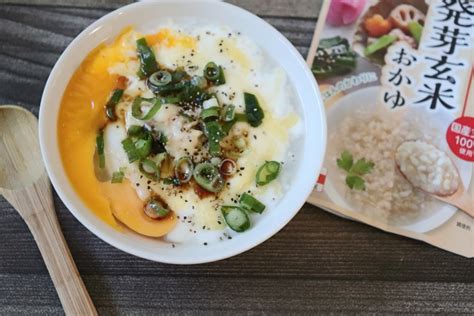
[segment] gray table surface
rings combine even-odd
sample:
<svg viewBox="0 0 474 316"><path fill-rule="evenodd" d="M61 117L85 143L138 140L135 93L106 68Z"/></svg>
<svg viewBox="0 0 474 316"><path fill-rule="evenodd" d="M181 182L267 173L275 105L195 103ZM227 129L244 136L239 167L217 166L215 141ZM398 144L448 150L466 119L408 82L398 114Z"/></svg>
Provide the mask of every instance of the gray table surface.
<svg viewBox="0 0 474 316"><path fill-rule="evenodd" d="M268 241L242 255L215 263L192 266L176 266L157 263L136 258L113 248L96 237L78 222L55 195L55 203L61 225L75 260L100 314L232 314L236 313L269 314L355 313L474 313L474 262L416 241L389 234L364 225L339 218L307 204L288 226ZM18 104L38 113L41 94L48 75L59 55L73 38L85 27L114 8L129 1L125 0L106 1L102 0L22 0L10 5L2 0L0 6L0 104ZM33 239L21 219L4 199L0 197L0 314L62 314L62 308ZM233 0L238 4L258 14L282 32L305 56L310 43L321 1L303 0Z"/></svg>

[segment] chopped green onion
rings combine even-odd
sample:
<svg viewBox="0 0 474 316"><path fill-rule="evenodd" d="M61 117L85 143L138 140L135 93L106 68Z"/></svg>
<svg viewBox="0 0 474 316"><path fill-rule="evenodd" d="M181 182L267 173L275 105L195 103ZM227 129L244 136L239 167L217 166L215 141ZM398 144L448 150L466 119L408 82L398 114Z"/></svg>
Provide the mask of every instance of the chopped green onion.
<svg viewBox="0 0 474 316"><path fill-rule="evenodd" d="M131 125L127 131L127 134L130 136L139 136L144 130L143 126L137 125Z"/></svg>
<svg viewBox="0 0 474 316"><path fill-rule="evenodd" d="M257 172L256 177L256 182L257 186L262 186L267 184L274 180L278 177L281 167L280 163L276 161L266 161L265 164L260 167Z"/></svg>
<svg viewBox="0 0 474 316"><path fill-rule="evenodd" d="M181 91L179 92L178 96L179 96L181 100L180 104L192 103L190 104L193 106L201 106L205 100L209 99L210 95L202 87L195 85L194 84L192 80L191 81L187 81L183 83L183 87Z"/></svg>
<svg viewBox="0 0 474 316"><path fill-rule="evenodd" d="M132 138L128 137L122 141L122 146L128 157L130 163L142 158L146 158L150 154L152 150L153 140L152 134L148 132L143 135L143 138L140 138L134 142Z"/></svg>
<svg viewBox="0 0 474 316"><path fill-rule="evenodd" d="M206 190L210 192L216 193L222 190L224 186L224 180L220 174L216 166L210 163L201 163L196 165L194 169L193 176L197 184Z"/></svg>
<svg viewBox="0 0 474 316"><path fill-rule="evenodd" d="M245 110L245 111L247 118L248 123L253 127L257 127L261 124L264 117L264 113L255 95L248 93L244 92Z"/></svg>
<svg viewBox="0 0 474 316"><path fill-rule="evenodd" d="M208 141L209 153L214 156L220 154L220 141L225 135L219 123L215 121L210 121L205 124L205 133L208 138Z"/></svg>
<svg viewBox="0 0 474 316"><path fill-rule="evenodd" d="M180 102L181 100L179 96L167 96L169 97L164 97L160 98L160 102L163 104L176 104Z"/></svg>
<svg viewBox="0 0 474 316"><path fill-rule="evenodd" d="M139 159L140 159L140 157L136 149L135 144L131 138L129 137L128 137L122 141L122 146L128 157L129 161L129 163L131 163Z"/></svg>
<svg viewBox="0 0 474 316"><path fill-rule="evenodd" d="M216 66L218 65L213 62L208 62L210 63L207 63L204 69L204 76L207 80L211 81L214 85L218 85L225 84L225 78L223 70L224 69L220 66Z"/></svg>
<svg viewBox="0 0 474 316"><path fill-rule="evenodd" d="M117 172L113 172L112 176L111 183L122 183L124 177L124 173L123 171L119 171Z"/></svg>
<svg viewBox="0 0 474 316"><path fill-rule="evenodd" d="M222 129L225 134L228 134L230 130L231 130L235 123L240 122L247 122L247 117L245 114L241 113L234 113L234 118L232 121L226 122L224 121L223 125L222 123Z"/></svg>
<svg viewBox="0 0 474 316"><path fill-rule="evenodd" d="M148 79L147 84L148 88L155 94L170 93L175 93L179 92L185 88L187 82L183 81L175 83L168 83L170 84L160 86L156 85L152 85L150 81Z"/></svg>
<svg viewBox="0 0 474 316"><path fill-rule="evenodd" d="M231 104L225 105L222 111L221 119L225 122L230 122L234 120L235 116L235 106Z"/></svg>
<svg viewBox="0 0 474 316"><path fill-rule="evenodd" d="M196 75L191 78L190 83L193 87L194 86L201 88L206 88L207 84L207 82L205 78L201 76L196 76Z"/></svg>
<svg viewBox="0 0 474 316"><path fill-rule="evenodd" d="M153 86L160 87L169 84L172 80L172 75L167 71L162 70L156 72L151 75L148 79L149 84Z"/></svg>
<svg viewBox="0 0 474 316"><path fill-rule="evenodd" d="M151 198L146 204L144 208L144 211L147 216L153 219L161 219L167 216L170 212L166 207L155 198Z"/></svg>
<svg viewBox="0 0 474 316"><path fill-rule="evenodd" d="M107 117L112 121L116 121L117 117L115 112L115 108L116 106L119 102L123 94L124 90L122 89L116 89L114 90L113 90L112 94L106 105L106 110L105 112Z"/></svg>
<svg viewBox="0 0 474 316"><path fill-rule="evenodd" d="M248 211L257 213L261 214L264 210L266 206L251 195L247 193L243 193L240 198L239 200L240 206L244 209Z"/></svg>
<svg viewBox="0 0 474 316"><path fill-rule="evenodd" d="M176 162L174 170L175 176L180 182L181 183L185 183L189 182L193 175L194 166L192 160L188 157L182 157Z"/></svg>
<svg viewBox="0 0 474 316"><path fill-rule="evenodd" d="M226 83L226 82L223 69L220 65L219 67L219 75L218 79L213 82L216 85L222 85Z"/></svg>
<svg viewBox="0 0 474 316"><path fill-rule="evenodd" d="M218 79L219 77L219 66L217 66L217 64L213 62L208 62L205 67L204 70L204 74L205 78L211 81L214 81Z"/></svg>
<svg viewBox="0 0 474 316"><path fill-rule="evenodd" d="M149 47L145 38L141 38L136 41L137 49L137 54L140 61L140 67L138 73L139 79L144 79L154 73L158 70L156 59L154 54L151 48Z"/></svg>
<svg viewBox="0 0 474 316"><path fill-rule="evenodd" d="M104 145L104 141L103 130L100 130L96 138L96 148L99 159L99 168L103 169L104 167L105 169L105 160Z"/></svg>
<svg viewBox="0 0 474 316"><path fill-rule="evenodd" d="M177 67L172 73L171 71L172 81L174 83L179 82L185 79L187 75L187 72L182 68L184 67Z"/></svg>
<svg viewBox="0 0 474 316"><path fill-rule="evenodd" d="M204 101L202 105L204 109L207 109L213 107L219 107L219 104L217 98L214 96L213 96L207 100Z"/></svg>
<svg viewBox="0 0 474 316"><path fill-rule="evenodd" d="M137 152L140 158L146 158L151 152L152 150L153 138L150 132L146 133L144 137L137 140L134 144Z"/></svg>
<svg viewBox="0 0 474 316"><path fill-rule="evenodd" d="M205 121L214 120L218 118L219 116L219 108L217 107L212 107L210 108L204 109L201 111L200 116L204 122Z"/></svg>
<svg viewBox="0 0 474 316"><path fill-rule="evenodd" d="M227 135L230 131L236 122L234 120L229 122L224 122L222 125L222 131Z"/></svg>
<svg viewBox="0 0 474 316"><path fill-rule="evenodd" d="M156 181L158 180L160 176L159 174L159 170L156 164L153 160L144 158L146 159L141 159L138 164L140 172L148 178L152 180Z"/></svg>
<svg viewBox="0 0 474 316"><path fill-rule="evenodd" d="M244 210L237 206L222 206L221 211L228 226L233 230L237 232L242 232L246 230L250 227L250 220L248 216Z"/></svg>
<svg viewBox="0 0 474 316"><path fill-rule="evenodd" d="M179 179L178 179L174 177L171 177L163 179L163 183L167 185L171 185L178 186L180 185L180 183Z"/></svg>
<svg viewBox="0 0 474 316"><path fill-rule="evenodd" d="M246 114L242 113L235 113L234 118L235 121L238 122L248 122L248 118Z"/></svg>
<svg viewBox="0 0 474 316"><path fill-rule="evenodd" d="M167 145L166 144L168 141L168 139L164 133L161 133L159 139L160 143L162 143L163 145Z"/></svg>
<svg viewBox="0 0 474 316"><path fill-rule="evenodd" d="M136 97L133 102L132 105L132 116L137 119L142 120L149 120L154 117L154 116L158 111L161 107L161 100L157 98L148 98ZM141 108L144 104L152 107L149 110L146 114L143 114Z"/></svg>

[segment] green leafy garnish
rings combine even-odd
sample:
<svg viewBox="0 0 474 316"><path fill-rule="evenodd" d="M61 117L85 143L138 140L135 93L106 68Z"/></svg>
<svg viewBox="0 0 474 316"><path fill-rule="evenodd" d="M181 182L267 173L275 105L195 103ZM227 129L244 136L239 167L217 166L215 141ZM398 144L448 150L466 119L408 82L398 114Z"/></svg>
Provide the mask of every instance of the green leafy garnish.
<svg viewBox="0 0 474 316"><path fill-rule="evenodd" d="M354 164L354 159L351 153L345 150L341 154L340 158L337 161L337 166L347 172L347 175L345 181L347 185L350 189L361 190L366 190L365 181L362 177L372 171L375 165L373 162L364 158L358 159Z"/></svg>
<svg viewBox="0 0 474 316"><path fill-rule="evenodd" d="M361 158L354 164L350 170L351 173L362 176L371 172L375 165L372 161L368 161L364 158Z"/></svg>
<svg viewBox="0 0 474 316"><path fill-rule="evenodd" d="M356 175L348 175L346 178L346 183L350 189L354 189L364 191L365 189L365 180L360 177Z"/></svg>
<svg viewBox="0 0 474 316"><path fill-rule="evenodd" d="M352 153L351 155L348 151L344 151L341 155L341 159L337 159L337 166L347 172L349 172L351 168L353 165L353 160Z"/></svg>

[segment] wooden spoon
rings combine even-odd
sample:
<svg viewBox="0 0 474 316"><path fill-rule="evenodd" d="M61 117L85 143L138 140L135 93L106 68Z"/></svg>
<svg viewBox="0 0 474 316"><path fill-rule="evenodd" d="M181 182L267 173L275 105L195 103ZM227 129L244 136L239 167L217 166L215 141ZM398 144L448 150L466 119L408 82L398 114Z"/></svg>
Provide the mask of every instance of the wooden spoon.
<svg viewBox="0 0 474 316"><path fill-rule="evenodd" d="M464 212L474 218L474 197L467 192L460 177L458 169L456 169L459 179L459 184L456 190L448 195L437 192L429 192L417 186L411 182L409 177L403 172L399 162L396 158L395 161L398 169L405 179L414 187L428 194L434 198L449 204L455 206L460 210ZM454 167L456 165L451 161ZM399 145L400 147L403 143Z"/></svg>
<svg viewBox="0 0 474 316"><path fill-rule="evenodd" d="M35 239L57 291L66 315L97 315L96 310L76 267L61 231L54 208L49 180L45 171L42 161L38 139L38 126L36 117L26 110L16 106L0 106L0 192L11 205L16 209L28 226Z"/></svg>

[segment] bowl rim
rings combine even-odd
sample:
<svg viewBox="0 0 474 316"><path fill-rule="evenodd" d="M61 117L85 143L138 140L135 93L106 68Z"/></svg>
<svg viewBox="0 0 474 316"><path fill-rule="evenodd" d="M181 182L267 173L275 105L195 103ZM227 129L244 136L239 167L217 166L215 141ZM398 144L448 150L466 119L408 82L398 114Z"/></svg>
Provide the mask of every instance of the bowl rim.
<svg viewBox="0 0 474 316"><path fill-rule="evenodd" d="M125 252L141 258L164 263L175 264L198 264L222 260L242 253L262 243L274 235L290 222L301 208L310 194L315 184L323 163L326 147L327 132L325 111L320 92L315 79L303 58L289 40L267 22L255 15L241 8L228 3L209 0L201 0L193 1L193 5L201 4L226 7L239 14L243 14L259 23L261 27L265 27L288 49L288 55L292 55L298 67L301 68L303 80L311 82L311 91L307 91L315 99L308 105L301 103L304 116L320 118L318 127L308 123L306 119L304 125L305 141L302 147L301 159L313 172L304 174L304 186L297 191L293 190L296 197L293 201L293 206L285 217L281 217L276 226L248 242L221 253L216 253L199 258L189 257L185 258L163 255L158 252L151 253L145 250L131 246L121 240L117 234L122 234L104 222L86 206L73 188L64 171L57 144L57 132L52 137L52 133L47 131L48 124L54 124L55 131L57 131L57 115L51 115L47 110L49 102L59 98L53 96L55 85L67 60L71 58L73 50L92 34L99 30L104 25L111 23L122 15L137 8L159 6L163 4L189 4L189 1L177 0L164 0L159 2L138 2L127 5L110 12L94 22L86 28L69 44L55 64L49 76L43 92L39 114L39 137L42 156L46 169L54 188L61 200L76 219L92 233L110 245ZM314 140L315 136L307 137L308 129L318 134L319 146L309 145L308 137ZM58 104L57 113L63 95L64 89ZM316 155L314 159L306 156ZM81 209L87 210L88 214L84 213ZM298 88L294 87L297 93ZM317 152L316 147L320 147Z"/></svg>

